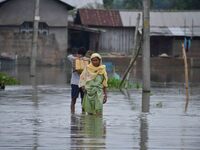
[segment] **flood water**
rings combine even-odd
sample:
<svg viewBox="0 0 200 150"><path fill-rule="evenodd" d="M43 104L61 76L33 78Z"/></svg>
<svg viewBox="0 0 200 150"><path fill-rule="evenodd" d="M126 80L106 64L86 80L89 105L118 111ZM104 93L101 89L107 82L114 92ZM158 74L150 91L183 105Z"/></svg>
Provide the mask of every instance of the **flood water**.
<svg viewBox="0 0 200 150"><path fill-rule="evenodd" d="M7 86L5 91L0 91L0 149L5 150L87 150L106 149L111 150L115 149L124 150L128 149L143 150L199 150L200 146L200 90L199 79L200 69L194 69L190 71L190 97L187 112L184 111L185 101L184 76L181 69L157 69L152 71L152 85L150 99L149 113L142 113L142 93L141 89L134 89L130 91L130 98L117 91L108 91L108 101L104 106L104 112L102 117L98 116L89 116L81 113L81 106L79 98L76 105L76 113L71 116L70 109L70 97L69 72L62 68L47 67L45 68L38 68L37 78L29 78L29 69L26 67L20 67L15 69L6 71L21 81L21 85L13 86ZM141 80L141 72L134 72L132 79L139 81Z"/></svg>

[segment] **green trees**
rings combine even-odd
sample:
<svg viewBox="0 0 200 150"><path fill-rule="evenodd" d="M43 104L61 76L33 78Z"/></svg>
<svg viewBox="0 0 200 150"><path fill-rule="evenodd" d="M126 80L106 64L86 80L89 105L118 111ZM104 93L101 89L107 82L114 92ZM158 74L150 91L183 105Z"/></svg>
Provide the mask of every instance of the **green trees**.
<svg viewBox="0 0 200 150"><path fill-rule="evenodd" d="M113 1L115 0L103 0L104 4L104 7L108 9L114 8L113 7Z"/></svg>
<svg viewBox="0 0 200 150"><path fill-rule="evenodd" d="M200 1L198 0L174 0L173 7L174 9L178 9L191 10L196 10L200 9Z"/></svg>
<svg viewBox="0 0 200 150"><path fill-rule="evenodd" d="M151 9L162 9L179 10L196 10L200 9L200 0L151 0ZM105 8L111 9L141 9L142 7L142 0L103 0Z"/></svg>
<svg viewBox="0 0 200 150"><path fill-rule="evenodd" d="M105 8L120 9L138 9L142 8L142 0L103 0L104 2L104 4Z"/></svg>

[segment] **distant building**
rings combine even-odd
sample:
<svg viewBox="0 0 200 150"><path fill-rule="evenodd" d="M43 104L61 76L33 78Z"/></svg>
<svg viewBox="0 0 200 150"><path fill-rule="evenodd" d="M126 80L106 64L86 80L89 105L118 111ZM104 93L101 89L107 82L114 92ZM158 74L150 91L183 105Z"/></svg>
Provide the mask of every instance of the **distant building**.
<svg viewBox="0 0 200 150"><path fill-rule="evenodd" d="M33 28L34 4L34 0L0 0L0 53L6 53L9 55L15 55L19 58L18 62L24 64L28 64L30 60L31 49ZM67 52L68 45L67 40L68 42L68 11L74 8L64 1L58 0L40 0L40 10L39 35L38 42L37 63L43 65L59 65L63 63Z"/></svg>
<svg viewBox="0 0 200 150"><path fill-rule="evenodd" d="M188 50L188 56L195 57L197 56L200 57L200 53L199 49L200 45L200 11L151 11L150 14L150 24L151 46L151 56L157 56L162 54L165 53L171 56L180 56L182 52L181 43L184 43L184 40L186 36L186 38L191 40L190 47ZM135 26L136 22L136 17L138 13L142 13L138 11L120 11L120 13L124 27L128 27ZM140 25L142 28L142 21L141 19Z"/></svg>
<svg viewBox="0 0 200 150"><path fill-rule="evenodd" d="M182 52L181 51L181 43L184 42L185 37L190 40L189 43L188 55L193 57L200 56L200 50L199 52L200 42L200 11L175 11L150 11L150 20L151 52L151 56L156 56L160 55L164 53L171 56L180 56ZM74 21L75 24L101 31L98 37L98 50L109 52L113 52L129 54L132 52L133 47L134 39L133 40L135 30L136 20L138 13L143 14L139 11L124 11L112 10L90 9L79 9L76 17ZM95 47L91 44L94 43L94 38L89 37L88 41L91 49ZM142 18L140 21L139 35L143 34L142 33Z"/></svg>
<svg viewBox="0 0 200 150"><path fill-rule="evenodd" d="M122 22L122 20L120 14L118 10L112 10L92 9L80 9L77 11L77 15L74 21L74 24L77 25L77 24L97 30L101 33L97 34L90 34L89 41L89 49L95 49L96 51L107 52L111 52L126 53L126 54L130 53L131 49L132 49L134 40L133 39L134 31L134 27L130 28L124 28Z"/></svg>

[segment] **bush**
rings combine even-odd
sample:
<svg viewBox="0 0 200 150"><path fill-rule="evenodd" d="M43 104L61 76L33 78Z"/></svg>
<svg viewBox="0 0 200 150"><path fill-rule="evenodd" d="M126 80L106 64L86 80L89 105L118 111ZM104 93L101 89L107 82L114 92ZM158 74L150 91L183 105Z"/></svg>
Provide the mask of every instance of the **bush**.
<svg viewBox="0 0 200 150"><path fill-rule="evenodd" d="M119 89L120 88L120 84L122 80L120 79L114 78L116 77L112 77L108 79L108 89ZM121 88L125 88L126 83L127 84L127 88L129 89L136 88L134 89L138 89L142 88L142 87L141 83L137 82L135 83L131 83L127 81L124 81L124 82L121 87Z"/></svg>
<svg viewBox="0 0 200 150"><path fill-rule="evenodd" d="M120 84L122 80L121 79L117 79L113 77L112 77L108 79L108 88L111 89L119 89L120 88ZM130 83L126 81L122 84L121 88L124 88L127 83L127 87L128 89L133 88L133 84Z"/></svg>
<svg viewBox="0 0 200 150"><path fill-rule="evenodd" d="M14 85L19 84L19 81L14 78L10 76L9 76L5 73L0 72L0 84L3 85Z"/></svg>

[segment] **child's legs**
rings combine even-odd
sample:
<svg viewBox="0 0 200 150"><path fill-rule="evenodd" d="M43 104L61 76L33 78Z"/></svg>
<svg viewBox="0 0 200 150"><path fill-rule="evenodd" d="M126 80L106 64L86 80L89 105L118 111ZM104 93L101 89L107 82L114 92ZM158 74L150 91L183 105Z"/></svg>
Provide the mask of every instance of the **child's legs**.
<svg viewBox="0 0 200 150"><path fill-rule="evenodd" d="M79 93L79 89L78 85L76 85L72 84L71 87L71 112L74 113L75 112L75 108L76 100L78 97Z"/></svg>

